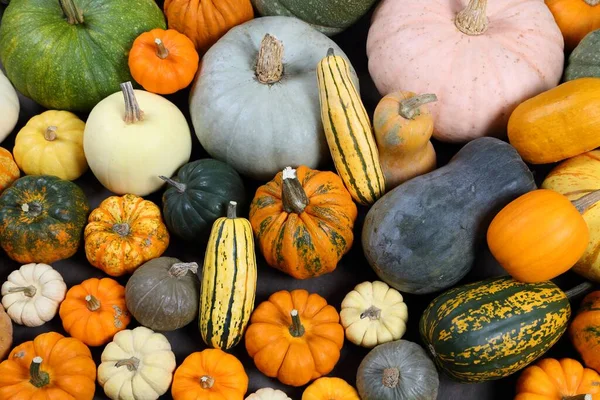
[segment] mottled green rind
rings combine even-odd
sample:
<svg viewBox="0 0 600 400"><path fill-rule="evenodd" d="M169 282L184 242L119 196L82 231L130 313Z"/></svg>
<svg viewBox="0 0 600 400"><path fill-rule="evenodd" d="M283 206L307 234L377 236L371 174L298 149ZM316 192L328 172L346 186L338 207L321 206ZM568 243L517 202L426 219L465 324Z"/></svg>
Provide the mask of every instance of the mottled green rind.
<svg viewBox="0 0 600 400"><path fill-rule="evenodd" d="M550 281L532 284L518 282L508 277L491 279L466 285L449 290L433 300L422 315L420 322L420 333L423 341L439 367L455 380L470 383L501 379L518 371L537 359L555 344L566 330L571 311L567 295Z"/></svg>
<svg viewBox="0 0 600 400"><path fill-rule="evenodd" d="M225 163L214 159L203 159L188 163L181 167L173 180L185 184L187 189L181 194L176 188L169 185L163 195L163 214L165 222L170 232L186 240L191 241L208 235L213 224L217 218L226 216L228 201L237 201L239 210L243 210L246 204L246 193L243 182L240 176L232 167Z"/></svg>
<svg viewBox="0 0 600 400"><path fill-rule="evenodd" d="M570 55L567 66L565 70L565 81L569 81L580 78L587 77L600 77L600 30L596 30L586 35Z"/></svg>
<svg viewBox="0 0 600 400"><path fill-rule="evenodd" d="M261 16L282 16L295 17L304 21L310 24L319 31L329 36L331 36L341 32L353 24L361 17L372 7L376 0L348 0L346 1L332 0L251 0Z"/></svg>
<svg viewBox="0 0 600 400"><path fill-rule="evenodd" d="M142 33L155 28L166 28L164 15L153 0L73 0L83 12L84 24L71 26L66 20L58 0L12 0L5 11L0 28L0 57L9 79L21 93L47 108L53 109L88 112L100 101L111 94L120 90L119 83L132 80L128 65L128 54L134 40Z"/></svg>

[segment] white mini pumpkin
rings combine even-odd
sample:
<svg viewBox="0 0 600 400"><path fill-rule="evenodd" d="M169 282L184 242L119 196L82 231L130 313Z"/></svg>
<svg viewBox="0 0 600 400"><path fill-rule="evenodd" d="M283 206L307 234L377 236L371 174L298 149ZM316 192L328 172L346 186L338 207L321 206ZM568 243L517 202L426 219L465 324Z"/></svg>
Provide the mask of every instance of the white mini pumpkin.
<svg viewBox="0 0 600 400"><path fill-rule="evenodd" d="M176 360L170 344L166 337L147 328L141 326L131 330L125 330L118 332L104 350L101 356L101 362L97 372L99 384L103 387L105 393L111 400L154 400L166 393L170 386L176 366Z"/></svg>
<svg viewBox="0 0 600 400"><path fill-rule="evenodd" d="M1 289L2 296L2 304L10 318L17 324L32 327L40 326L55 317L60 304L64 299L67 287L61 275L49 265L43 264L30 263L22 266L10 274Z"/></svg>
<svg viewBox="0 0 600 400"><path fill-rule="evenodd" d="M285 393L279 390L274 389L270 388L263 388L249 395L245 400L292 400Z"/></svg>
<svg viewBox="0 0 600 400"><path fill-rule="evenodd" d="M0 108L2 116L0 119L0 142L2 142L13 130L18 120L20 109L20 105L17 93L8 79L0 69Z"/></svg>
<svg viewBox="0 0 600 400"><path fill-rule="evenodd" d="M131 83L127 82L121 85L122 90L105 98L93 108L87 120L84 133L84 152L90 168L102 185L115 194L134 194L140 196L145 196L159 189L165 183L158 176L173 176L180 167L189 161L191 153L191 133L185 117L175 105L159 95L140 90L133 90Z"/></svg>
<svg viewBox="0 0 600 400"><path fill-rule="evenodd" d="M368 348L372 348L380 344L400 339L406 331L406 324L408 320L408 312L407 307L400 292L380 281L359 283L352 291L347 294L342 303L340 315L342 324L345 330L347 339L357 345Z"/></svg>

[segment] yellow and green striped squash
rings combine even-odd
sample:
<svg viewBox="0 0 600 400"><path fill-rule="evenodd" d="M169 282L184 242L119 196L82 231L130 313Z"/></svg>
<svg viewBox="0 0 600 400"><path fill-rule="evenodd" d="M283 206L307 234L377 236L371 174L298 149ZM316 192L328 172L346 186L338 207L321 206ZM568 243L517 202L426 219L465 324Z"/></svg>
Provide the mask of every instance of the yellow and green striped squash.
<svg viewBox="0 0 600 400"><path fill-rule="evenodd" d="M378 151L371 127L370 120L358 92L351 79L349 65L343 57L334 55L333 50L329 49L327 56L318 63L317 71L322 119L328 145L337 171L354 200L358 203L364 205L371 205L385 193L385 179L380 163Z"/></svg>
<svg viewBox="0 0 600 400"><path fill-rule="evenodd" d="M237 345L242 338L254 307L257 273L254 241L252 228L248 220L236 216L236 202L231 201L228 208L227 217L220 218L215 221L212 228L205 254L200 297L200 313L199 324L202 337L204 341L208 346L225 350Z"/></svg>
<svg viewBox="0 0 600 400"><path fill-rule="evenodd" d="M507 277L490 279L469 284L449 290L433 300L423 314L420 321L420 334L425 344L438 366L452 378L460 382L471 383L499 379L515 373L538 358L554 345L566 330L571 311L567 295L550 281L532 284L522 283Z"/></svg>

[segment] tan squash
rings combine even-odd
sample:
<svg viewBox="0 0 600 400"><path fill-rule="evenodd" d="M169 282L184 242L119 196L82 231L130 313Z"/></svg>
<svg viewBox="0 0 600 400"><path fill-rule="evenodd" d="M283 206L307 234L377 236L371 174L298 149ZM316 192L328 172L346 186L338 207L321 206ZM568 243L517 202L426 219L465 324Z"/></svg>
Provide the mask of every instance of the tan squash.
<svg viewBox="0 0 600 400"><path fill-rule="evenodd" d="M0 303L0 362L7 356L10 351L12 345L13 337L13 328L11 319L5 311L2 305Z"/></svg>

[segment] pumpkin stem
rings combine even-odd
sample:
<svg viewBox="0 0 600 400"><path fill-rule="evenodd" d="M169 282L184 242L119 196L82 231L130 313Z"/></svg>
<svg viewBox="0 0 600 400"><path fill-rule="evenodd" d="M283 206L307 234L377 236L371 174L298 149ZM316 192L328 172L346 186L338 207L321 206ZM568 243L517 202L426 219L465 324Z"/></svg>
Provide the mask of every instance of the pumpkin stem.
<svg viewBox="0 0 600 400"><path fill-rule="evenodd" d="M290 213L301 214L308 205L309 205L310 201L297 177L296 170L290 167L286 167L282 173L283 186L282 191L282 201L285 212Z"/></svg>
<svg viewBox="0 0 600 400"><path fill-rule="evenodd" d="M230 201L228 205L227 214L227 218L230 219L236 219L237 217L237 202L235 201Z"/></svg>
<svg viewBox="0 0 600 400"><path fill-rule="evenodd" d="M335 53L333 48L329 48L326 55L328 57L335 56Z"/></svg>
<svg viewBox="0 0 600 400"><path fill-rule="evenodd" d="M470 0L470 1L466 8L458 13L455 19L455 24L458 29L465 34L471 36L475 36L483 34L488 29L488 19L486 15L487 0Z"/></svg>
<svg viewBox="0 0 600 400"><path fill-rule="evenodd" d="M600 4L600 0L584 0L584 2L590 6L598 6L596 5Z"/></svg>
<svg viewBox="0 0 600 400"><path fill-rule="evenodd" d="M302 324L300 318L298 311L299 310L293 309L290 314L292 319L292 324L289 328L289 330L290 334L294 337L301 337L305 334L305 329Z"/></svg>
<svg viewBox="0 0 600 400"><path fill-rule="evenodd" d="M371 320L379 320L381 316L381 309L378 308L374 306L370 306L369 308L362 313L361 313L360 317L361 319L368 318Z"/></svg>
<svg viewBox="0 0 600 400"><path fill-rule="evenodd" d="M135 357L131 357L131 358L118 361L115 365L116 369L122 366L126 366L126 367L130 372L135 371L137 371L140 361L139 359Z"/></svg>
<svg viewBox="0 0 600 400"><path fill-rule="evenodd" d="M140 108L134 93L133 87L130 81L120 84L120 86L124 97L125 105L125 112L124 121L128 124L138 122L143 120L144 114Z"/></svg>
<svg viewBox="0 0 600 400"><path fill-rule="evenodd" d="M579 395L563 397L562 400L592 400L592 398L593 398L591 394L579 394Z"/></svg>
<svg viewBox="0 0 600 400"><path fill-rule="evenodd" d="M570 299L588 291L594 287L595 285L590 282L586 281L565 292L566 296Z"/></svg>
<svg viewBox="0 0 600 400"><path fill-rule="evenodd" d="M592 206L600 201L600 190L596 190L587 194L576 200L573 200L572 203L582 215L588 209Z"/></svg>
<svg viewBox="0 0 600 400"><path fill-rule="evenodd" d="M383 371L382 384L387 388L393 389L394 388L398 385L400 373L398 368L394 367L392 368L385 368Z"/></svg>
<svg viewBox="0 0 600 400"><path fill-rule="evenodd" d="M161 39L159 38L155 38L154 42L156 43L157 49L156 53L159 58L164 59L168 57L169 53L168 49L165 47Z"/></svg>
<svg viewBox="0 0 600 400"><path fill-rule="evenodd" d="M34 297L37 291L36 287L32 285L25 287L14 287L9 289L8 292L10 293L14 293L23 292L24 295L31 298Z"/></svg>
<svg viewBox="0 0 600 400"><path fill-rule="evenodd" d="M421 106L438 100L436 94L423 94L411 97L400 102L400 109L399 113L403 118L411 120L420 115L420 108Z"/></svg>
<svg viewBox="0 0 600 400"><path fill-rule="evenodd" d="M180 262L181 263L176 263L171 266L169 270L169 274L174 277L180 277L186 275L188 271L192 271L195 275L197 272L198 268L198 264L195 262L186 263Z"/></svg>
<svg viewBox="0 0 600 400"><path fill-rule="evenodd" d="M256 76L260 83L265 84L271 84L279 82L283 75L283 43L273 36L269 34L266 34L261 41L255 72Z"/></svg>
<svg viewBox="0 0 600 400"><path fill-rule="evenodd" d="M178 182L170 178L163 176L159 176L159 178L175 188L179 193L184 193L186 189L186 185L184 183Z"/></svg>
<svg viewBox="0 0 600 400"><path fill-rule="evenodd" d="M85 297L86 305L88 309L88 310L93 312L98 310L100 308L101 304L99 300L95 297L92 295L88 295Z"/></svg>
<svg viewBox="0 0 600 400"><path fill-rule="evenodd" d="M82 13L80 9L78 9L73 0L59 0L61 8L62 8L63 12L67 18L67 22L72 25L77 24L84 24L84 18Z"/></svg>
<svg viewBox="0 0 600 400"><path fill-rule="evenodd" d="M113 231L122 237L128 236L130 232L130 225L127 223L118 223L113 225Z"/></svg>
<svg viewBox="0 0 600 400"><path fill-rule="evenodd" d="M50 383L49 375L47 372L39 370L43 359L38 356L33 358L32 362L30 365L30 383L38 388L42 388Z"/></svg>
<svg viewBox="0 0 600 400"><path fill-rule="evenodd" d="M44 136L45 140L50 141L54 141L57 137L56 131L58 130L57 126L48 126L44 134Z"/></svg>
<svg viewBox="0 0 600 400"><path fill-rule="evenodd" d="M27 213L29 217L37 217L42 211L42 205L37 202L32 202L31 204L27 203L22 204L21 206L21 210L25 213Z"/></svg>
<svg viewBox="0 0 600 400"><path fill-rule="evenodd" d="M208 375L203 375L200 379L200 384L203 389L211 389L214 385L215 381L214 378Z"/></svg>

